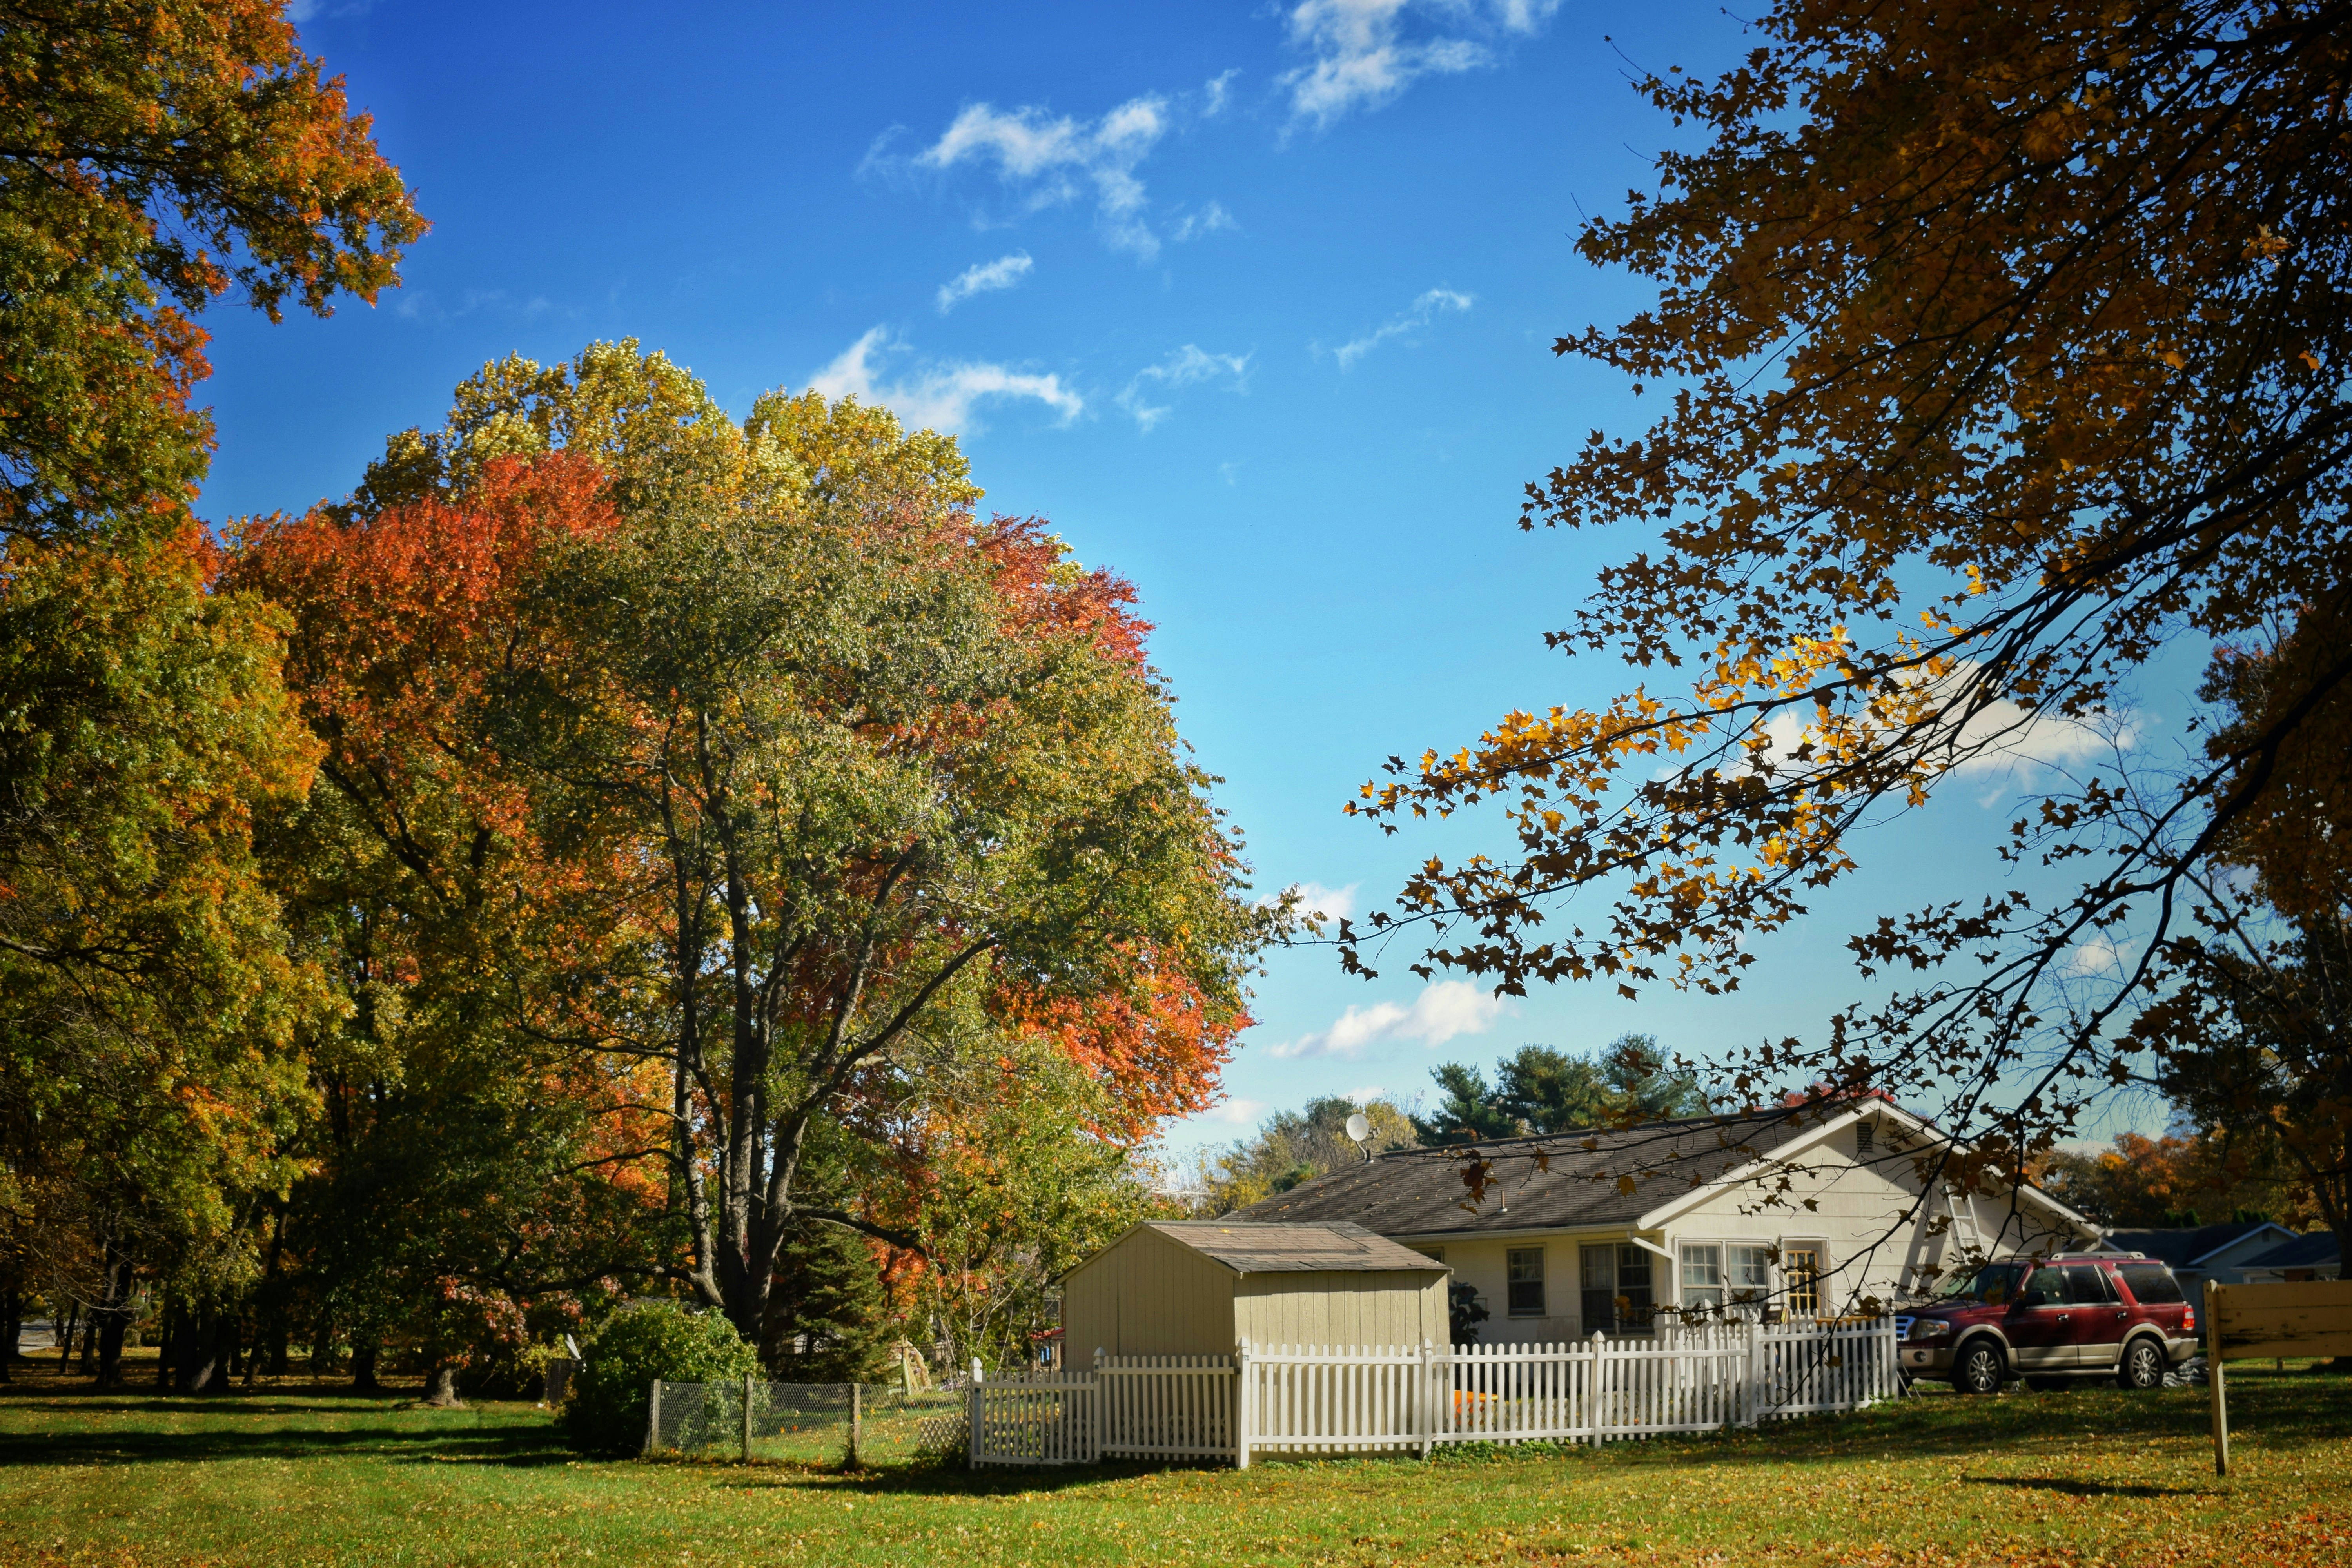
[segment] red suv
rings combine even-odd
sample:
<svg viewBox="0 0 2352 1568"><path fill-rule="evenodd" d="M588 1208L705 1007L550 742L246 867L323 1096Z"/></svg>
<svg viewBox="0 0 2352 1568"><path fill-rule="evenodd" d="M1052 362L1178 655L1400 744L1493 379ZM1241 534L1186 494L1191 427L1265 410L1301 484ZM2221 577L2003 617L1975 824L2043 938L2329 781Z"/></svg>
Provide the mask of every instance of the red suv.
<svg viewBox="0 0 2352 1568"><path fill-rule="evenodd" d="M2128 1254L2063 1255L2046 1259L1994 1261L1955 1281L1927 1305L1896 1317L1899 1365L1909 1377L1948 1380L1961 1393L1993 1394L2007 1379L2108 1375L2128 1389L2160 1387L2167 1369L2197 1353L2195 1313L2166 1264Z"/></svg>

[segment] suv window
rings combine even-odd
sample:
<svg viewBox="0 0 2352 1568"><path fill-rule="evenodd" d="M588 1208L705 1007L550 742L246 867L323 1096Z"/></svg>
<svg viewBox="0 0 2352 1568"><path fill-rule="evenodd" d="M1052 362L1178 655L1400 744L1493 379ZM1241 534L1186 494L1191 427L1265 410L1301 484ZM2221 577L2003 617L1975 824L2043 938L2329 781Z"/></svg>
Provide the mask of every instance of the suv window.
<svg viewBox="0 0 2352 1568"><path fill-rule="evenodd" d="M2068 1301L2075 1305L2105 1305L2116 1300L2104 1268L2096 1264L2068 1264L2064 1268L2068 1287Z"/></svg>
<svg viewBox="0 0 2352 1568"><path fill-rule="evenodd" d="M2059 1306L2068 1304L2068 1293L2063 1268L2053 1266L2043 1266L2035 1268L2026 1280L2020 1300L2022 1305L2029 1307Z"/></svg>
<svg viewBox="0 0 2352 1568"><path fill-rule="evenodd" d="M2178 1280L2166 1265L2152 1263L2137 1263L2120 1265L2119 1271L2133 1298L2142 1305L2178 1303L2185 1300L2185 1296Z"/></svg>

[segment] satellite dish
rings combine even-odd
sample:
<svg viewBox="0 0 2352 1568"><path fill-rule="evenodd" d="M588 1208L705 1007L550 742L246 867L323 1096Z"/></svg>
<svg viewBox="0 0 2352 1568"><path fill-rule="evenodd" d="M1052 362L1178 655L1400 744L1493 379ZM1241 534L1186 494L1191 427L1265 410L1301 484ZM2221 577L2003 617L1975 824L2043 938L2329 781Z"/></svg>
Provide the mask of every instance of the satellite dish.
<svg viewBox="0 0 2352 1568"><path fill-rule="evenodd" d="M1350 1115L1345 1125L1347 1134L1352 1141L1360 1143L1369 1139L1372 1131L1371 1124L1368 1117L1360 1111Z"/></svg>

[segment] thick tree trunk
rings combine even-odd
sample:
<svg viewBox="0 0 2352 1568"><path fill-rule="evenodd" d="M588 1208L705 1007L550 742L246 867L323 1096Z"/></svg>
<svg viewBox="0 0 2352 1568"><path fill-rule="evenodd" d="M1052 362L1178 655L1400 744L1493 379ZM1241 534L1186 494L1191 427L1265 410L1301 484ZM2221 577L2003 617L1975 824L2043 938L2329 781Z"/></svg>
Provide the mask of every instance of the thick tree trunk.
<svg viewBox="0 0 2352 1568"><path fill-rule="evenodd" d="M352 1357L352 1389L354 1393L373 1394L382 1388L376 1373L379 1348L373 1341L365 1343L355 1343Z"/></svg>
<svg viewBox="0 0 2352 1568"><path fill-rule="evenodd" d="M100 1319L97 1309L84 1317L79 1349L79 1372L86 1375L92 1373L96 1366L95 1353Z"/></svg>
<svg viewBox="0 0 2352 1568"><path fill-rule="evenodd" d="M463 1408L457 1387L457 1368L450 1363L443 1363L436 1364L428 1374L426 1404L442 1408Z"/></svg>
<svg viewBox="0 0 2352 1568"><path fill-rule="evenodd" d="M115 1253L112 1245L109 1246L110 1259L105 1277L106 1300L98 1320L97 1383L101 1388L113 1388L121 1384L121 1354L131 1316L133 1298L133 1270L129 1260Z"/></svg>
<svg viewBox="0 0 2352 1568"><path fill-rule="evenodd" d="M208 1307L193 1313L183 1308L173 1332L175 1391L182 1394L219 1393L226 1381L221 1364L222 1325L217 1311Z"/></svg>

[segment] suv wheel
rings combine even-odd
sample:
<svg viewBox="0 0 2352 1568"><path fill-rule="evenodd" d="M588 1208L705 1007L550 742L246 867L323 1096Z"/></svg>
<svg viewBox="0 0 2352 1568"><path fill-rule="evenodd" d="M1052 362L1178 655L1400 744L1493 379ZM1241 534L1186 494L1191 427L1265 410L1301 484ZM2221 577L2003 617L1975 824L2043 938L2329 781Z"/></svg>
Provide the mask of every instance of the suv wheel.
<svg viewBox="0 0 2352 1568"><path fill-rule="evenodd" d="M1998 1393L2004 1380L2005 1371L2004 1360L1999 1349L1990 1342L1979 1340L1963 1347L1954 1366L1953 1386L1959 1393L1984 1394Z"/></svg>
<svg viewBox="0 0 2352 1568"><path fill-rule="evenodd" d="M2148 1390L2162 1387L2165 1369L2165 1357L2155 1341L2143 1337L2133 1341L2126 1347L2117 1373L2118 1384L2127 1390Z"/></svg>

